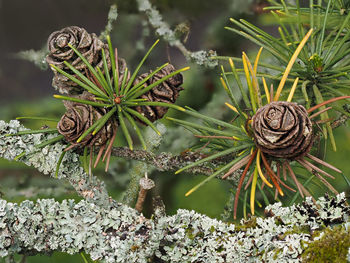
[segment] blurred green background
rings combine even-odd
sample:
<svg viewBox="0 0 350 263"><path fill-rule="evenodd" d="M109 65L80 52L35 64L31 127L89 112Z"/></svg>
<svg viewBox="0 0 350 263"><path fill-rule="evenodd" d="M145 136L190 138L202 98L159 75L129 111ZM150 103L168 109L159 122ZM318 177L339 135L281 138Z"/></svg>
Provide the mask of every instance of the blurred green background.
<svg viewBox="0 0 350 263"><path fill-rule="evenodd" d="M130 68L134 68L149 46L157 37L146 21L145 15L138 13L136 1L98 1L78 0L72 1L24 0L0 1L0 119L8 121L18 116L35 116L60 117L65 111L63 104L51 97L55 92L51 85L52 72L48 70L41 70L32 63L18 58L18 52L31 49L38 50L44 48L49 33L71 25L77 25L86 28L88 32L99 34L105 27L108 11L111 4L117 4L119 16L112 32L112 40L121 57L125 58ZM189 0L153 0L152 2L183 41L189 50L215 50L219 55L240 56L242 51L254 53L258 47L223 28L229 24L229 17L244 18L255 24L259 24L261 11L264 1L221 0L213 1ZM204 177L183 173L176 175L171 172L154 172L149 176L156 181L156 187L146 201L145 216L151 215L151 196L160 195L164 202L168 214L174 214L178 208L190 209L220 219L227 201L232 194L232 187L229 183L214 179L187 198L183 195ZM27 199L34 200L38 198L54 198L59 201L66 198L81 199L66 181L51 179L20 163L0 160L0 190L4 199L13 202L20 202ZM184 74L184 89L178 101L178 105L187 105L199 110L203 109L209 102L212 106L207 113L218 118L228 117L229 111L223 105L228 99L220 86L218 69L206 69L197 65L190 65L192 69ZM322 141L317 148L326 161L342 169L349 178L350 168L347 164L350 154L350 131L348 127L341 127L334 131L339 151L333 152L329 144ZM134 163L114 158L108 173L104 173L101 166L94 174L106 182L111 196L117 200L126 188L130 178L128 172ZM162 41L144 65L144 72L162 64L168 60L178 68L188 65L183 55L176 49ZM165 138L159 151L168 151L179 154L190 147L191 135L180 128L174 127L172 123L162 121L169 129L175 129L179 133L174 137ZM26 262L84 262L80 255L69 255L62 253L53 253L53 255L28 257ZM342 177L338 175L332 183L338 191L349 191ZM316 182L309 186L315 197L323 195L326 189ZM22 121L28 128L37 128L47 123L35 121ZM187 117L170 110L168 116L172 115L181 118ZM263 28L273 33L276 29L270 26ZM282 201L287 204L291 195L287 195ZM310 176L302 171L298 173Z"/></svg>

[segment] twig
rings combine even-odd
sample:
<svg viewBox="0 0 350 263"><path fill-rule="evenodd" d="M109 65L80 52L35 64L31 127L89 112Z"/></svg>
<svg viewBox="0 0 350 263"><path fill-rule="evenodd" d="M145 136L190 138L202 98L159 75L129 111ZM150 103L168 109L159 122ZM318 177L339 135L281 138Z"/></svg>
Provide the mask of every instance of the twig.
<svg viewBox="0 0 350 263"><path fill-rule="evenodd" d="M218 60L210 57L216 57L216 52L211 50L209 51L202 51L204 50L193 52L188 50L183 44L176 36L175 31L171 30L168 24L164 22L162 17L158 10L147 0L137 0L138 8L139 12L144 12L147 16L149 24L155 29L156 33L169 43L170 46L174 46L180 50L186 58L188 60L196 63L203 66L212 68L218 66Z"/></svg>
<svg viewBox="0 0 350 263"><path fill-rule="evenodd" d="M135 160L144 162L153 166L160 171L175 171L185 166L190 163L198 160L198 155L189 153L185 155L177 155L175 156L170 153L162 153L158 155L152 153L147 151L141 150L131 150L126 147L114 147L112 150L112 156L120 157L131 160ZM208 175L212 174L214 170L208 165L203 165L188 169L186 172L191 173L198 173L204 175Z"/></svg>
<svg viewBox="0 0 350 263"><path fill-rule="evenodd" d="M109 35L111 32L113 28L113 24L116 20L118 16L117 7L116 5L111 5L109 10L107 23L105 27L104 31L102 31L99 37L100 39L105 40L107 35Z"/></svg>
<svg viewBox="0 0 350 263"><path fill-rule="evenodd" d="M350 118L350 117L344 114L342 114L339 118L333 121L331 125L332 129L338 128L339 127L345 124Z"/></svg>
<svg viewBox="0 0 350 263"><path fill-rule="evenodd" d="M147 177L147 172L145 176L146 177L141 178L139 183L140 187L140 192L139 190L138 198L136 203L135 208L138 212L142 212L143 208L144 201L145 201L148 190L152 189L155 185L154 181Z"/></svg>

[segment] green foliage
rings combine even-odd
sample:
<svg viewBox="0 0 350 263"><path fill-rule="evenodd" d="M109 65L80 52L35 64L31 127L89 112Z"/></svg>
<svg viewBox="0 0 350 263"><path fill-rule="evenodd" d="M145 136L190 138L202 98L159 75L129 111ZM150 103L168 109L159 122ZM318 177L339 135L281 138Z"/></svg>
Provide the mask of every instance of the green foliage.
<svg viewBox="0 0 350 263"><path fill-rule="evenodd" d="M118 123L131 151L134 143L126 122L127 120L135 132L143 148L147 149L144 137L134 119L138 119L153 129L160 137L160 133L152 122L132 108L139 106L160 106L182 110L184 109L170 103L149 101L139 97L141 96L168 79L181 72L186 71L188 67L173 72L165 76L149 85L145 85L148 80L169 64L167 63L159 67L137 84L133 84L143 64L151 52L158 42L158 40L154 43L145 55L131 75L126 68L120 85L119 79L120 75L116 63L119 59L114 54L110 38L111 37L107 36L111 66L111 74L108 68L106 55L104 49L101 50L101 55L103 62L104 74L99 67L94 68L80 52L74 46L68 45L85 64L93 77L89 77L84 75L72 65L66 61L63 63L69 68L70 74L54 65L50 65L52 69L58 72L77 84L87 92L95 96L95 101L88 100L77 97L58 95L54 95L55 98L107 109L107 113L96 121L82 133L75 143L79 144L87 135L96 135L105 125L110 120L113 124ZM47 129L22 131L15 135L21 135L33 133L58 133L57 128ZM60 135L36 146L39 149L64 139L64 135ZM88 163L87 147L85 147L83 159L85 171L91 171L92 162ZM106 151L110 157L111 148L116 137L116 130L111 139ZM32 117L19 117L21 118L49 121L54 121L50 118ZM56 177L65 153L63 152L58 160L56 171ZM111 19L116 17L116 12L115 8L111 8ZM16 157L16 160L23 157L29 153L23 152ZM106 163L106 170L108 169L109 161L109 156ZM66 150L70 149L75 145L68 145ZM90 156L92 161L92 151L90 148ZM72 75L73 72L76 76Z"/></svg>
<svg viewBox="0 0 350 263"><path fill-rule="evenodd" d="M131 115L140 119L152 128L159 134L159 132L151 122L139 113L132 109L137 106L163 106L182 110L181 107L169 103L159 102L152 102L141 99L139 97L173 76L188 69L188 67L176 71L164 77L145 87L146 81L166 66L165 64L158 68L137 84L133 84L141 67L158 41L154 43L131 75L130 79L128 79L128 70L126 69L123 76L121 86L119 83L119 72L116 66L116 59L109 36L107 36L110 57L112 65L112 74L108 71L106 54L102 48L102 55L104 67L104 75L97 67L97 71L76 48L70 46L74 51L83 61L97 82L94 82L85 76L67 62L64 63L69 69L79 77L79 79L57 67L55 65L51 65L52 68L76 83L88 92L96 96L96 102L77 98L59 95L54 95L55 98L77 102L98 107L108 108L109 112L104 116L96 121L91 127L78 138L78 143L84 139L89 133L95 134L101 129L108 120L113 119L117 119L120 125L125 138L128 143L130 149L133 149L133 141L126 124L127 119L135 131L144 149L146 149L143 137L136 124L130 116Z"/></svg>
<svg viewBox="0 0 350 263"><path fill-rule="evenodd" d="M272 72L276 79L280 80L284 69L298 44L304 36L307 31L312 27L313 31L309 41L301 53L297 62L294 66L290 74L294 78L299 77L300 81L296 93L298 99L305 99L307 107L314 103L315 95L312 86L316 86L321 92L323 98L329 98L333 96L341 96L348 94L350 85L350 32L349 30L350 12L339 12L343 9L339 5L338 1L332 0L324 2L321 6L310 0L308 8L301 8L298 1L294 4L282 1L279 3L271 1L274 5L267 9L272 10L270 14L265 15L265 20L272 21L278 24L278 30L279 36L272 35L243 19L237 20L232 18L231 21L238 29L234 27L227 27L227 29L244 37L262 47L272 55L274 59L273 63L267 61L260 64L260 70L256 76L266 76L271 74L265 72ZM241 58L231 58L236 61L241 62ZM219 57L222 59L228 59L224 57ZM279 66L274 65L277 62ZM290 83L290 79L286 80Z"/></svg>

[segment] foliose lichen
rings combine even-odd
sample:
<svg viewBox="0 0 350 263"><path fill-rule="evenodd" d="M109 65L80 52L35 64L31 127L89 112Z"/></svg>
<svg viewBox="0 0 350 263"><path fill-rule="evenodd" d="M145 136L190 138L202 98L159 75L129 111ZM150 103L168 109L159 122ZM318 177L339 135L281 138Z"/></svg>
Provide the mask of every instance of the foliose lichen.
<svg viewBox="0 0 350 263"><path fill-rule="evenodd" d="M191 211L179 209L175 215L156 217L152 220L144 217L133 209L121 204L117 204L113 207L106 209L84 200L76 203L72 200L64 200L61 204L51 199L40 199L35 203L28 201L23 201L20 205L0 200L0 256L28 251L35 253L45 253L55 251L61 251L73 254L83 249L93 259L105 260L107 262L145 262L149 259L156 257L167 262L301 262L301 255L316 246L316 242L324 242L322 235L325 226L333 227L332 219L336 217L338 229L344 229L349 215L349 207L344 205L345 197L343 193L334 198L322 199L318 201L319 208L309 199L303 204L290 207L283 207L278 203L267 207L270 216L266 218L257 218L254 224L244 229L236 228L234 224L228 224ZM330 207L328 216L321 218L315 215L322 211L322 207ZM320 239L313 237L311 229L320 229ZM294 231L296 226L310 229L310 233ZM347 259L346 250L348 245L344 245L343 260ZM334 235L344 236L345 230L340 230L344 232L334 232ZM315 213L304 213L311 207ZM338 231L336 226L332 231Z"/></svg>
<svg viewBox="0 0 350 263"><path fill-rule="evenodd" d="M14 160L16 156L24 152L27 154L18 160L29 166L32 166L44 174L48 174L55 178L55 174L57 163L64 149L67 145L60 142L54 144L48 145L41 149L34 147L41 143L56 136L55 134L32 134L5 136L7 134L16 134L17 132L27 130L27 129L16 120L13 120L8 123L0 120L0 158L4 158L10 160ZM57 176L58 179L67 179L79 194L85 198L99 205L106 206L110 206L110 200L107 192L104 183L95 177L89 178L81 166L79 157L76 153L69 151L64 157Z"/></svg>

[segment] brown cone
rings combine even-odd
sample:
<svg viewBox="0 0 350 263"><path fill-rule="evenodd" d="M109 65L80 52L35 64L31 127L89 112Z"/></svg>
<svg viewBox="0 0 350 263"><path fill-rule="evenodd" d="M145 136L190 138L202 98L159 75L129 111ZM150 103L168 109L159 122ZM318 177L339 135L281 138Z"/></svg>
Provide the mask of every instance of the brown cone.
<svg viewBox="0 0 350 263"><path fill-rule="evenodd" d="M282 101L277 101L266 105L258 109L258 110L252 119L252 126L256 145L262 152L274 157L280 158L295 159L303 156L310 151L312 144L312 124L304 107L295 103Z"/></svg>
<svg viewBox="0 0 350 263"><path fill-rule="evenodd" d="M57 126L58 130L60 134L64 135L66 141L74 145L75 144L80 147L89 146L102 146L112 137L115 124L109 121L105 124L103 128L93 137L91 133L86 136L80 143L76 143L77 139L92 125L99 119L105 115L107 111L103 108L100 107L96 108L90 105L78 103L77 102L65 101L64 103L67 111L62 117ZM82 93L78 98L87 100L94 101L93 96L87 92Z"/></svg>
<svg viewBox="0 0 350 263"><path fill-rule="evenodd" d="M170 103L174 103L178 97L181 90L183 90L181 86L183 82L183 76L179 73L168 79L141 96L139 97L150 101ZM139 106L135 109L152 122L156 121L164 116L168 110L168 107L154 106ZM158 72L152 77L146 81L145 86L146 87L166 76L174 72L175 70L174 65L169 64ZM134 86L140 82L152 72L140 75L134 82Z"/></svg>
<svg viewBox="0 0 350 263"><path fill-rule="evenodd" d="M48 37L48 45L49 53L46 58L47 64L52 64L61 69L75 76L77 76L67 68L63 62L67 61L84 75L86 75L87 67L84 63L68 45L69 43L78 50L94 68L99 67L103 72L103 63L101 50L104 49L107 59L108 68L111 68L109 56L108 45L102 42L94 33L90 34L83 28L75 26L70 26L54 32ZM60 93L66 93L71 94L82 93L82 89L75 83L64 76L57 72L54 72L54 76L52 84Z"/></svg>

